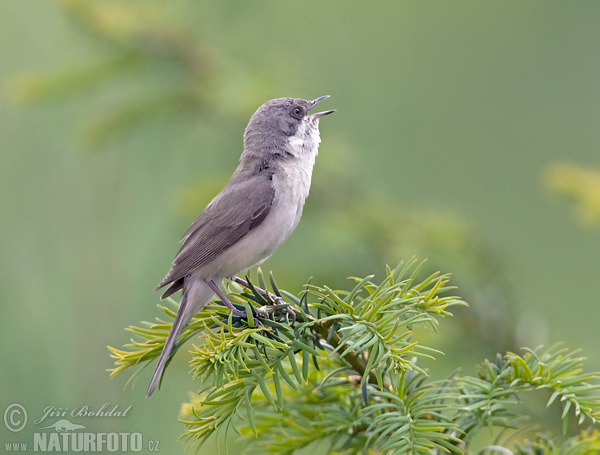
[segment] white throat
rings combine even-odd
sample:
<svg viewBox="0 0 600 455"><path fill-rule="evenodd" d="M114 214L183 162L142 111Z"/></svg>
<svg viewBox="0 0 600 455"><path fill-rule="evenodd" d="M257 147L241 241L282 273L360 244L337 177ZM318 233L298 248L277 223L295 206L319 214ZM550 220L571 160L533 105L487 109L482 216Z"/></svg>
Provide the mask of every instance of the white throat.
<svg viewBox="0 0 600 455"><path fill-rule="evenodd" d="M289 138L289 147L288 151L293 155L295 159L286 160L284 167L285 179L290 186L290 192L300 205L300 211L309 192L313 168L315 163L315 159L318 153L318 147L321 140L318 127L318 118L315 122L311 117L306 117L300 124L295 135Z"/></svg>
<svg viewBox="0 0 600 455"><path fill-rule="evenodd" d="M320 137L318 119L314 120L310 117L305 117L298 127L295 135L289 138L289 144L292 152L297 158L301 159L305 156L311 156L314 165L314 160L318 152L318 147L321 141Z"/></svg>

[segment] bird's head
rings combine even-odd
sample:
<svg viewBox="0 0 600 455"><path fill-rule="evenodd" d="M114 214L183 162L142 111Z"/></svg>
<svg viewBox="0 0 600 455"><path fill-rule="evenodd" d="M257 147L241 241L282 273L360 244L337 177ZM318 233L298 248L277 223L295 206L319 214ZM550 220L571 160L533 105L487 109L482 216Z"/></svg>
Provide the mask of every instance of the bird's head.
<svg viewBox="0 0 600 455"><path fill-rule="evenodd" d="M319 102L330 96L326 95L313 100L308 100L293 98L281 98L268 101L261 106L252 117L245 131L244 138L245 152L269 149L279 154L281 151L294 154L294 150L311 149L316 148L320 140L318 130L319 121L320 117L335 112L335 110L331 110L310 114L310 110Z"/></svg>

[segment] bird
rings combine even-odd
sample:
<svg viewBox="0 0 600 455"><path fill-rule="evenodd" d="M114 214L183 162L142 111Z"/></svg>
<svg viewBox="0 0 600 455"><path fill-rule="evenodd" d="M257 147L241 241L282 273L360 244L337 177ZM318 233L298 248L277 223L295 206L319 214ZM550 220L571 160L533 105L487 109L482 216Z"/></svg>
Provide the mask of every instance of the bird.
<svg viewBox="0 0 600 455"><path fill-rule="evenodd" d="M247 317L246 313L235 308L219 289L222 281L265 261L287 240L299 223L311 183L312 173L320 142L319 119L336 111L328 110L311 114L311 109L330 96L326 95L312 100L293 98L279 98L268 101L258 108L250 119L243 136L243 149L238 166L221 192L210 202L186 231L180 241L182 245L174 260L171 268L155 290L168 286L160 300L182 291L178 310L145 395L149 397L160 383L166 365L178 338L190 321L216 294L235 316Z"/></svg>

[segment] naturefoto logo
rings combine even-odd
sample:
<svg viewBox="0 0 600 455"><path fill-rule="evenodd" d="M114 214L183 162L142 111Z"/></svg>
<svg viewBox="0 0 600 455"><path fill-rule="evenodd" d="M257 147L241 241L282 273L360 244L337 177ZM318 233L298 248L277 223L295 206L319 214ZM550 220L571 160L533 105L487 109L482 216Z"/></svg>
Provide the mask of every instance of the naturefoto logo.
<svg viewBox="0 0 600 455"><path fill-rule="evenodd" d="M66 419L61 419L53 424L45 427L40 427L37 429L47 429L52 428L58 432L65 432L78 430L87 428L85 426L73 423Z"/></svg>
<svg viewBox="0 0 600 455"><path fill-rule="evenodd" d="M34 451L47 452L66 452L70 451L77 452L104 452L129 451L138 452L142 450L142 435L139 433L118 433L114 432L102 433L81 432L78 430L85 430L87 426L81 424L75 423L67 419L60 419L50 425L36 428L39 430L54 430L47 432L34 432Z"/></svg>
<svg viewBox="0 0 600 455"><path fill-rule="evenodd" d="M110 418L125 418L132 407L121 409L118 405L112 406L108 402L98 408L93 408L90 404L73 408L50 406L43 409L40 417L33 421L35 427L33 435L33 447L27 442L4 442L6 452L58 452L139 452L143 450L150 452L159 451L159 440L149 440L145 444L141 433L133 432L91 432L88 428L92 422L88 420L83 424L81 420L97 417ZM14 433L19 432L24 429L28 421L28 416L24 406L14 403L6 408L4 415L5 426Z"/></svg>

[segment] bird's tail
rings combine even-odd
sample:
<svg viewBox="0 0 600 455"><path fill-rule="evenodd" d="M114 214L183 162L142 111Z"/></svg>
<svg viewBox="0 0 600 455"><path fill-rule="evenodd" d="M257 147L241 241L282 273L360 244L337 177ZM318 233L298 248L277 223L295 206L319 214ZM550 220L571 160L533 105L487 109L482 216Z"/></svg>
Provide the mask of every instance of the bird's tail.
<svg viewBox="0 0 600 455"><path fill-rule="evenodd" d="M184 282L180 305L173 324L159 358L158 363L151 379L146 395L148 397L152 394L160 382L166 365L177 340L191 319L197 314L199 310L209 302L213 293L207 283L202 280L187 276Z"/></svg>

